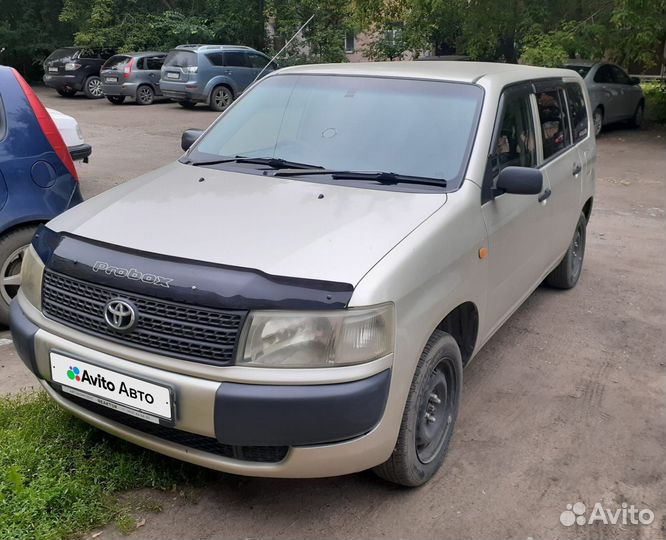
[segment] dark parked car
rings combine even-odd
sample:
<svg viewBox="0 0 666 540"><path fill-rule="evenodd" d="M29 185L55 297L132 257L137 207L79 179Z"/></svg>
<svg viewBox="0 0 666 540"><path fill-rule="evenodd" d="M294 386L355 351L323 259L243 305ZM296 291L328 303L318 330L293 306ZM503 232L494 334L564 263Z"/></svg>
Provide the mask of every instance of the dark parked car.
<svg viewBox="0 0 666 540"><path fill-rule="evenodd" d="M21 268L24 254L39 224L44 223L82 201L76 170L65 143L51 117L29 85L14 69L0 66L0 100L3 105L0 109L0 323L8 324L9 304L21 284Z"/></svg>
<svg viewBox="0 0 666 540"><path fill-rule="evenodd" d="M138 104L145 105L152 104L156 96L161 96L160 83L160 71L167 54L162 52L143 52L141 53L131 53L115 55L105 62L101 70L102 92L112 104L122 104L128 96L135 99Z"/></svg>
<svg viewBox="0 0 666 540"><path fill-rule="evenodd" d="M54 51L44 62L44 82L46 86L56 89L61 96L70 97L81 91L85 92L86 97L95 99L103 97L100 76L100 70L105 61L116 53L111 49L95 49L80 47L66 47Z"/></svg>
<svg viewBox="0 0 666 540"><path fill-rule="evenodd" d="M161 88L164 95L177 101L185 108L194 107L196 103L205 103L214 111L224 111L260 74L265 75L279 67L263 54L249 47L232 45L181 45L169 53L164 63L161 76Z"/></svg>
<svg viewBox="0 0 666 540"><path fill-rule="evenodd" d="M628 121L635 127L640 127L643 121L645 102L639 79L635 77L631 77L617 65L579 60L571 60L564 67L576 71L584 80L588 89L591 101L593 113L593 122L595 135L599 135L603 127L611 123L622 121Z"/></svg>

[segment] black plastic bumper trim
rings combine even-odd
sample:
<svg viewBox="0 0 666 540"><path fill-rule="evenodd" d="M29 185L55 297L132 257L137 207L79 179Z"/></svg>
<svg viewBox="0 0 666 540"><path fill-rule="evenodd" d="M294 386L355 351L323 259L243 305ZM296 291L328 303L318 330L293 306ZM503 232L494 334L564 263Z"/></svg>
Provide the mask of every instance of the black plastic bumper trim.
<svg viewBox="0 0 666 540"><path fill-rule="evenodd" d="M294 386L257 385L231 383L221 383L216 393L214 422L217 439L222 443L234 445L303 446L337 442L354 438L367 433L379 423L383 414L389 390L390 380L390 370L386 370L371 377L353 382L324 385Z"/></svg>
<svg viewBox="0 0 666 540"><path fill-rule="evenodd" d="M19 305L17 300L13 300L10 306L10 328L14 345L20 358L24 363L36 376L38 373L34 348L34 337L39 328L28 319Z"/></svg>
<svg viewBox="0 0 666 540"><path fill-rule="evenodd" d="M84 143L79 145L68 147L69 152L71 157L74 161L87 159L92 153L92 146L86 143Z"/></svg>

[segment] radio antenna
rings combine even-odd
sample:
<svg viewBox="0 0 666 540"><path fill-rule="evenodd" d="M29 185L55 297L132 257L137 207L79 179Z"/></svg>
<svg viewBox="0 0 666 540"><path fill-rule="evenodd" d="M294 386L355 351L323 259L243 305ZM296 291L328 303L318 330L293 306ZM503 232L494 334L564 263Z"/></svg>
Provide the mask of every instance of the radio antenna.
<svg viewBox="0 0 666 540"><path fill-rule="evenodd" d="M258 74L253 81L254 83L264 72L275 60L290 44L306 27L312 20L314 17L314 13L296 32L279 51L275 55Z"/></svg>

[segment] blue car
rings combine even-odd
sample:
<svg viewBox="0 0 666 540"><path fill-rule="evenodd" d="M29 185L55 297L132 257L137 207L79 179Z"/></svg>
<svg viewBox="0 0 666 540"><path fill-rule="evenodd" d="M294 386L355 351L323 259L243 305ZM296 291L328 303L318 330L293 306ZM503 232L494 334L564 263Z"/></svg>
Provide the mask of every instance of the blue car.
<svg viewBox="0 0 666 540"><path fill-rule="evenodd" d="M17 292L21 282L20 272L24 253L37 227L82 201L76 170L67 148L51 117L26 81L12 68L0 66L0 323L7 324L9 317L9 304Z"/></svg>

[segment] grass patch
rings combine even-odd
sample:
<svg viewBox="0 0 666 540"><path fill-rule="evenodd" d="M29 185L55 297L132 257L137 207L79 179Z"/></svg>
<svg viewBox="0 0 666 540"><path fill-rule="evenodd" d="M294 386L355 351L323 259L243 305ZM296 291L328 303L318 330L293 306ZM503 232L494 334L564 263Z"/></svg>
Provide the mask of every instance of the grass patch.
<svg viewBox="0 0 666 540"><path fill-rule="evenodd" d="M0 398L0 539L46 539L71 537L116 520L125 527L126 516L116 496L121 491L139 488L171 489L177 484L189 484L205 479L201 469L142 449L105 434L68 414L48 398L45 393L40 393Z"/></svg>

